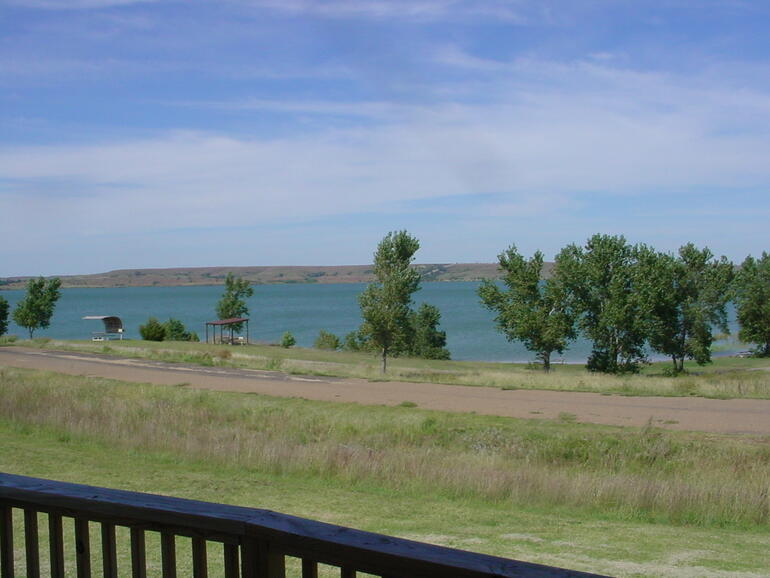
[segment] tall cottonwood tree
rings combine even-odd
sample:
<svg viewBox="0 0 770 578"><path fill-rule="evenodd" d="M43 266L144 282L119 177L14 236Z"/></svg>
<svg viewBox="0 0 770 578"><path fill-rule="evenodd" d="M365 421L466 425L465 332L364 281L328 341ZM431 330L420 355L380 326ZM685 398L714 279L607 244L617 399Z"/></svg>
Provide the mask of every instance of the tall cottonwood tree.
<svg viewBox="0 0 770 578"><path fill-rule="evenodd" d="M8 323L9 307L8 301L4 298L0 296L0 336L4 335L7 331L8 327Z"/></svg>
<svg viewBox="0 0 770 578"><path fill-rule="evenodd" d="M638 254L639 266L635 284L645 303L643 310L648 326L647 330L650 347L655 351L672 358L674 373L682 373L685 359L691 359L702 365L710 362L714 326L724 332L728 331L726 306L730 299L730 286L733 276L733 265L724 257L716 260L709 248L698 249L691 242L680 248L677 255L658 253L647 248L641 249Z"/></svg>
<svg viewBox="0 0 770 578"><path fill-rule="evenodd" d="M446 346L446 332L438 329L441 317L441 313L436 306L422 302L417 310L412 313L410 322L411 328L411 341L408 353L413 356L428 359L450 359L450 353Z"/></svg>
<svg viewBox="0 0 770 578"><path fill-rule="evenodd" d="M13 314L13 320L19 326L28 329L30 339L32 339L35 330L49 327L57 301L60 296L60 290L61 282L59 278L52 278L48 280L40 276L38 279L30 279L27 284L27 291L24 298L18 302Z"/></svg>
<svg viewBox="0 0 770 578"><path fill-rule="evenodd" d="M624 236L596 235L590 238L583 247L572 244L562 249L556 258L554 273L560 281L576 311L578 327L585 337L594 343L587 364L589 370L610 373L635 372L645 359L646 324L643 318L641 297L635 290L635 272L637 264L637 248L628 244Z"/></svg>
<svg viewBox="0 0 770 578"><path fill-rule="evenodd" d="M249 310L246 300L253 296L253 289L248 281L239 277L235 277L232 273L228 273L225 279L225 290L216 307L216 313L219 319L224 319L239 318L248 316ZM232 325L233 331L241 331L243 323Z"/></svg>
<svg viewBox="0 0 770 578"><path fill-rule="evenodd" d="M419 245L418 240L404 230L388 233L379 244L375 253L373 269L376 281L370 284L358 298L363 322L358 334L370 345L380 353L382 373L387 371L387 357L404 349L411 338L411 326L410 322L412 294L419 289L420 274L410 266Z"/></svg>
<svg viewBox="0 0 770 578"><path fill-rule="evenodd" d="M743 342L757 344L756 355L770 356L770 254L764 251L759 259L748 256L743 262L736 276L735 283L735 297L738 322L740 326L739 337Z"/></svg>
<svg viewBox="0 0 770 578"><path fill-rule="evenodd" d="M498 256L499 268L502 273L502 281L505 286L504 290L493 281L484 280L478 290L478 294L484 306L496 313L495 321L498 328L509 341L521 341L528 350L534 352L546 371L550 371L551 357L554 352L563 353L568 344L575 336L575 322L573 313L567 302L567 295L557 279L542 280L543 254L538 250L530 259L526 261L513 245Z"/></svg>

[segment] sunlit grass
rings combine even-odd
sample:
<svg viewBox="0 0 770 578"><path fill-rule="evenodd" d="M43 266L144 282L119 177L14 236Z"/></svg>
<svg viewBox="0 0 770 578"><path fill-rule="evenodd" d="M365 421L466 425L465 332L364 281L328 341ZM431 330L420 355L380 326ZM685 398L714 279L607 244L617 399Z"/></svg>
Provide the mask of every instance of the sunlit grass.
<svg viewBox="0 0 770 578"><path fill-rule="evenodd" d="M95 438L130 451L160 451L235 467L250 468L276 475L310 476L346 484L374 482L399 491L435 491L454 498L477 498L509 504L559 506L607 512L629 519L660 520L678 524L768 526L768 488L770 484L770 440L663 431L654 428L628 429L572 423L569 419L551 421L521 420L420 410L412 407L374 407L230 393L189 390L185 388L125 384L114 381L2 368L0 372L0 418L22 425L55 429L65 436Z"/></svg>

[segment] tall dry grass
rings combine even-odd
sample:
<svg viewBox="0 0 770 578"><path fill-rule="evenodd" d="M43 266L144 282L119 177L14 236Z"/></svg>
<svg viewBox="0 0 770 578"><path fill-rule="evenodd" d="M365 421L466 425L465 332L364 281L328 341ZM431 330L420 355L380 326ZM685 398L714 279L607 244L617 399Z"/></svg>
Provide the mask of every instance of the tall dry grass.
<svg viewBox="0 0 770 578"><path fill-rule="evenodd" d="M518 504L565 505L635 518L703 525L769 526L770 438L733 438L662 431L649 427L637 430L552 422L535 422L399 408L371 407L190 390L180 387L130 385L112 381L0 368L0 418L29 426L51 428L75 439L93 440L135 451L161 451L186 459L200 459L285 475L317 476L335 483L376 483L403 490L418 489Z"/></svg>

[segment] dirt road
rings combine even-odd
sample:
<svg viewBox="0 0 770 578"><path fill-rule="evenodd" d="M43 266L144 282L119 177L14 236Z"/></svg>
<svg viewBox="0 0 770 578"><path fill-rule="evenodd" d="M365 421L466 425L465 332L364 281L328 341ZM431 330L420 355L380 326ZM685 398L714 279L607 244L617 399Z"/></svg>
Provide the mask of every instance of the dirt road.
<svg viewBox="0 0 770 578"><path fill-rule="evenodd" d="M420 408L525 418L554 419L565 414L573 414L576 421L625 426L643 426L650 418L656 426L673 429L726 433L770 435L770 400L719 400L698 398L634 397L588 393L529 390L506 391L494 388L443 385L430 383L370 382L366 380L296 376L267 371L206 367L79 353L14 348L0 348L0 366L40 369L74 375L106 377L125 381L172 385L186 384L192 388L255 393L277 396L377 405L397 405L406 401L415 402Z"/></svg>

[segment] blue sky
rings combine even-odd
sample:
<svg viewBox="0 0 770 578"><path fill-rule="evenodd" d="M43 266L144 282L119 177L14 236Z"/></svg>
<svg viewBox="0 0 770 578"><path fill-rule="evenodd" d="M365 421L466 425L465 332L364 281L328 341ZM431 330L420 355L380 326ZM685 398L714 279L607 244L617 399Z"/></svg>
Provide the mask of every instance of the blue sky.
<svg viewBox="0 0 770 578"><path fill-rule="evenodd" d="M563 246L598 233L620 234L671 252L690 240L736 260L770 249L770 2L733 0L633 2L629 1L295 0L0 0L0 276L90 273L119 268L224 265L324 265L369 263L376 244L388 231L406 228L422 242L417 262L490 262L512 242L526 255L540 248L549 259Z"/></svg>

